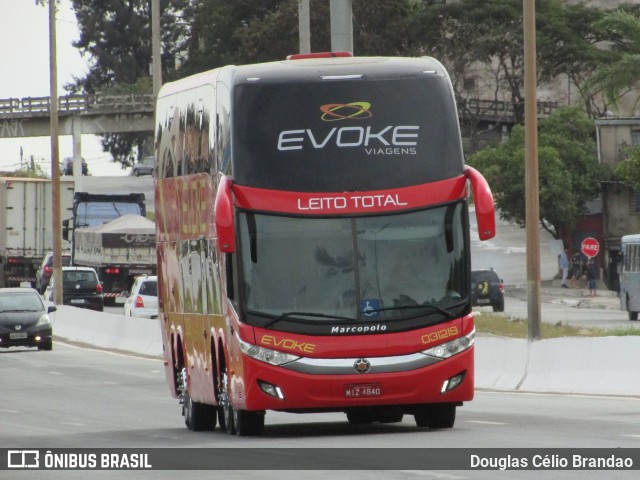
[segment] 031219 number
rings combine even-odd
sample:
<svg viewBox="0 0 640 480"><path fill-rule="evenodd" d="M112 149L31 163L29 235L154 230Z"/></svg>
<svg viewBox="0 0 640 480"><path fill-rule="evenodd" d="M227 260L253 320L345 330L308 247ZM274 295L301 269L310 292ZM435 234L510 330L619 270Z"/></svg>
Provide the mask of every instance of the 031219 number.
<svg viewBox="0 0 640 480"><path fill-rule="evenodd" d="M382 389L381 384L377 383L370 383L368 384L351 384L345 385L344 389L344 393L345 397L351 398L364 397L376 397L382 395Z"/></svg>

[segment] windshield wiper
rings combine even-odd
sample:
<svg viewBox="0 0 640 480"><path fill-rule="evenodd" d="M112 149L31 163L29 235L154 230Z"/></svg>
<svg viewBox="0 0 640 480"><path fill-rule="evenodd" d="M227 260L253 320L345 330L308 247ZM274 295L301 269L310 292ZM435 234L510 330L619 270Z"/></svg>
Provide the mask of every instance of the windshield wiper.
<svg viewBox="0 0 640 480"><path fill-rule="evenodd" d="M268 328L278 322L286 318L293 316L304 316L318 318L334 319L339 320L353 321L356 319L347 317L328 314L312 312L292 311L283 313L273 319L261 327Z"/></svg>
<svg viewBox="0 0 640 480"><path fill-rule="evenodd" d="M443 308L437 305L430 303L425 303L421 305L403 305L391 307L367 310L360 313L365 314L369 314L389 311L410 310L430 308L438 312L443 314L451 319L456 318L456 314L449 310Z"/></svg>

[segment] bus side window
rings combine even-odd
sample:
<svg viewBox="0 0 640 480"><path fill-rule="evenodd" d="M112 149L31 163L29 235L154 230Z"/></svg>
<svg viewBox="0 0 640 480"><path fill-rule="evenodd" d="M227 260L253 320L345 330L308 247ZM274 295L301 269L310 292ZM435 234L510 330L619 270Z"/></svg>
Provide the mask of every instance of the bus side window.
<svg viewBox="0 0 640 480"><path fill-rule="evenodd" d="M235 263L237 257L233 254L225 254L226 283L227 287L227 297L236 303L236 295L238 283L237 270Z"/></svg>
<svg viewBox="0 0 640 480"><path fill-rule="evenodd" d="M217 126L216 145L216 153L218 164L218 172L227 175L231 174L231 106L231 101L229 89L224 84L219 82L217 88L217 114L216 122Z"/></svg>

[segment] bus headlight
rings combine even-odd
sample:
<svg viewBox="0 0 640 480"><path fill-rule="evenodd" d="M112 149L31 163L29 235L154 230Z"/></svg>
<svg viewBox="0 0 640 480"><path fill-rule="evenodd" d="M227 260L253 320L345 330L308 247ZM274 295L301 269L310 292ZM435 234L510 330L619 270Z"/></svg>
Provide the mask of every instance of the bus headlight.
<svg viewBox="0 0 640 480"><path fill-rule="evenodd" d="M250 357L276 366L285 364L299 359L301 357L290 354L262 347L248 343L238 338L241 350L245 354Z"/></svg>
<svg viewBox="0 0 640 480"><path fill-rule="evenodd" d="M475 340L475 327L470 333L454 340L423 351L422 352L423 354L443 359L445 359L465 351L473 345Z"/></svg>

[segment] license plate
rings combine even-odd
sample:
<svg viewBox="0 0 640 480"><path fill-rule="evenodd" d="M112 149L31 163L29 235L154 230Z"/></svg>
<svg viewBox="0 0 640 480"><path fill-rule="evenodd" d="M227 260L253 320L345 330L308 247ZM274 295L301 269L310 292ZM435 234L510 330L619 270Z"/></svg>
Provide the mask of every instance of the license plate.
<svg viewBox="0 0 640 480"><path fill-rule="evenodd" d="M72 299L71 298L70 303L75 304L81 304L85 303L84 299Z"/></svg>
<svg viewBox="0 0 640 480"><path fill-rule="evenodd" d="M364 397L376 397L382 395L382 389L380 383L370 383L368 384L351 384L345 385L344 393L345 397L351 398Z"/></svg>
<svg viewBox="0 0 640 480"><path fill-rule="evenodd" d="M19 333L10 333L10 339L26 339L28 334L26 333L28 332L21 332Z"/></svg>
<svg viewBox="0 0 640 480"><path fill-rule="evenodd" d="M478 299L478 304L488 304L490 303L490 299Z"/></svg>

